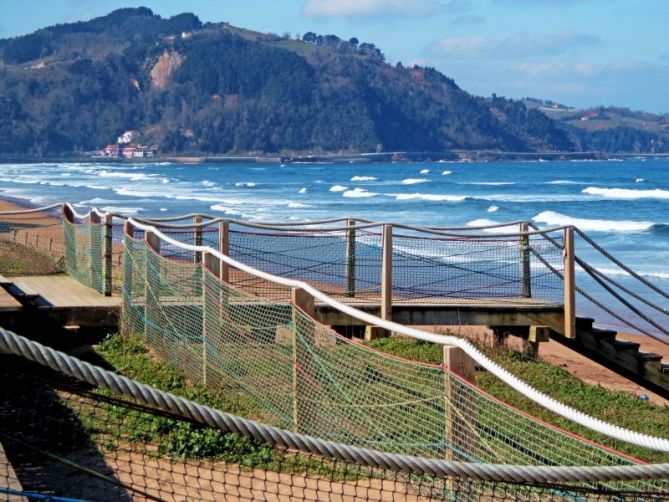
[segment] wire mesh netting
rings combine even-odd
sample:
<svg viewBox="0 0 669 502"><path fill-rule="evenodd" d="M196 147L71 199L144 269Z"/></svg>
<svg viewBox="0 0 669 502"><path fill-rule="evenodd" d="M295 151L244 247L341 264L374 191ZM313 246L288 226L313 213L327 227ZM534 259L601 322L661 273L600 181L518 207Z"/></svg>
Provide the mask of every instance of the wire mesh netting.
<svg viewBox="0 0 669 502"><path fill-rule="evenodd" d="M633 486L616 489L560 484L484 482L397 471L350 463L320 455L273 446L254 439L194 423L169 412L143 406L123 396L113 396L107 391L63 380L56 375L33 374L25 361L18 361L21 371L5 367L1 377L6 384L0 391L0 496L21 495L22 499L55 500L59 497L90 500L312 500L353 501L360 500L537 501L660 500L667 492L635 490Z"/></svg>
<svg viewBox="0 0 669 502"><path fill-rule="evenodd" d="M292 304L250 295L219 280L218 273L195 263L160 255L165 250L172 257L172 252L161 243L159 251L140 240L129 240L126 245L126 283L133 286L124 289L123 332L140 335L164 359L180 367L192 380L239 397L244 403L244 414L260 422L338 442L395 453L472 462L544 465L629 465L635 461L539 421L500 402L440 366L410 362L378 352L343 337L321 325ZM654 482L641 483L647 489L655 488Z"/></svg>
<svg viewBox="0 0 669 502"><path fill-rule="evenodd" d="M561 235L555 232L549 242L542 233L528 236L442 235L438 232L397 229L392 236L392 299L397 302L444 303L456 301L502 302L515 303L536 300L542 302L561 303L563 294ZM381 225L364 225L360 227L318 228L301 227L287 228L257 228L239 223L213 221L199 226L185 224L177 226L157 223L157 228L170 237L183 243L210 246L241 262L270 274L306 281L331 296L344 298L349 302L379 301L382 286L383 234ZM229 282L247 291L254 291L265 296L280 294L271 283L238 272L229 276Z"/></svg>
<svg viewBox="0 0 669 502"><path fill-rule="evenodd" d="M21 274L52 273L62 272L65 249L60 206L34 211L18 211L0 212L0 254L3 258L0 273L15 275Z"/></svg>

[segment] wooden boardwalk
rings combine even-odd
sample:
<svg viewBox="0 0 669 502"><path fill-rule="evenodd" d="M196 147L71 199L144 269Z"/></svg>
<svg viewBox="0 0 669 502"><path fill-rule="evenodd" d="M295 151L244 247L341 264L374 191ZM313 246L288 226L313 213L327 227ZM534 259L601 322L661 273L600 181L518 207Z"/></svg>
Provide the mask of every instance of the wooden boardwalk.
<svg viewBox="0 0 669 502"><path fill-rule="evenodd" d="M0 312L5 311L3 323L4 328L23 322L35 323L41 320L53 322L60 326L73 326L89 328L106 328L117 329L121 306L121 297L107 297L66 275L47 275L45 276L23 276L2 278L2 288L0 288Z"/></svg>

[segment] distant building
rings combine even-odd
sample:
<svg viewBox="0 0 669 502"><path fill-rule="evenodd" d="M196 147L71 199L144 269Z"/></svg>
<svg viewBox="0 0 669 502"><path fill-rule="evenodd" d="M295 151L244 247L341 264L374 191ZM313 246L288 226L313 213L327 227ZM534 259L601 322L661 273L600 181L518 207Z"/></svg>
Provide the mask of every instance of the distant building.
<svg viewBox="0 0 669 502"><path fill-rule="evenodd" d="M129 159L134 157L134 153L136 148L133 146L127 146L122 149L122 156Z"/></svg>
<svg viewBox="0 0 669 502"><path fill-rule="evenodd" d="M101 156L106 157L119 157L121 154L121 149L119 145L115 144L112 144L108 145L100 152Z"/></svg>
<svg viewBox="0 0 669 502"><path fill-rule="evenodd" d="M118 137L117 142L119 145L124 144L128 144L133 142L138 139L141 134L138 130L128 130Z"/></svg>
<svg viewBox="0 0 669 502"><path fill-rule="evenodd" d="M132 153L132 158L153 158L157 151L153 148L145 146L134 146ZM124 154L125 157L125 151Z"/></svg>

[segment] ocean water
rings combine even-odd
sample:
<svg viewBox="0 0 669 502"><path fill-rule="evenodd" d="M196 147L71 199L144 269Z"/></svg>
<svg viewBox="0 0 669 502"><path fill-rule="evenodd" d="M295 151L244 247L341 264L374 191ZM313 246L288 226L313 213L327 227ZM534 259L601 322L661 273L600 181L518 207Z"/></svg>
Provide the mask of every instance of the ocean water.
<svg viewBox="0 0 669 502"><path fill-rule="evenodd" d="M82 210L93 207L145 216L164 216L195 212L259 221L303 221L352 216L417 225L442 226L482 225L488 223L527 219L543 227L570 224L576 225L632 268L665 289L669 289L669 160L633 159L620 161L446 163L314 164L115 164L60 163L44 164L0 164L0 196L21 199L37 206L69 200ZM592 265L625 281L626 274L586 247L576 251Z"/></svg>

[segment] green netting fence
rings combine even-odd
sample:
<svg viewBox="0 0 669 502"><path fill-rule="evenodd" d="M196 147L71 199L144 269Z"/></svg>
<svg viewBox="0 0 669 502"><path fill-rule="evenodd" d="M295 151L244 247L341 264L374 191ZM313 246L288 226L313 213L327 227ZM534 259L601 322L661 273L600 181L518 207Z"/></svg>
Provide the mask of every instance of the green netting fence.
<svg viewBox="0 0 669 502"><path fill-rule="evenodd" d="M91 500L106 501L129 500L195 500L290 501L294 500L327 501L399 500L416 501L579 501L661 501L669 494L666 490L641 489L634 483L618 482L618 488L571 483L538 481L510 482L441 474L419 469L412 471L350 461L329 454L287 447L224 428L206 425L173 411L149 406L127 395L111 392L103 385L99 387L33 366L23 358L12 360L3 355L2 381L6 383L0 389L0 498L8 500ZM70 357L70 367L82 364ZM153 394L171 397L154 389Z"/></svg>
<svg viewBox="0 0 669 502"><path fill-rule="evenodd" d="M440 366L415 363L380 353L341 336L316 321L293 303L268 300L245 293L220 280L216 265L208 268L190 259L180 259L173 246L137 235L126 240L123 318L122 324L125 335L140 334L159 356L182 369L194 381L229 392L243 400L249 417L267 424L337 442L399 454L482 463L558 466L634 465L634 460L544 423L506 405ZM635 486L641 490L663 489L665 481L644 481ZM600 488L620 488L607 483L596 485Z"/></svg>

